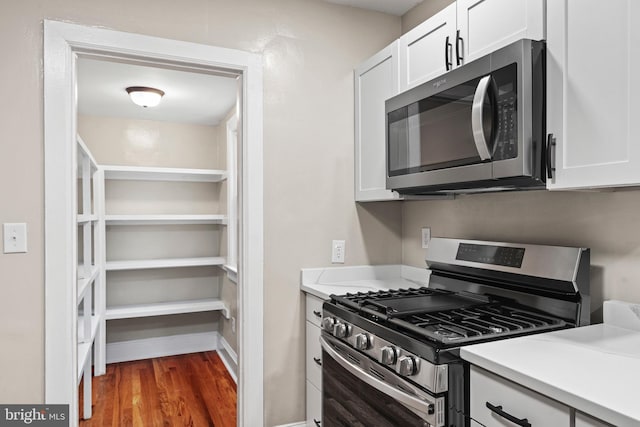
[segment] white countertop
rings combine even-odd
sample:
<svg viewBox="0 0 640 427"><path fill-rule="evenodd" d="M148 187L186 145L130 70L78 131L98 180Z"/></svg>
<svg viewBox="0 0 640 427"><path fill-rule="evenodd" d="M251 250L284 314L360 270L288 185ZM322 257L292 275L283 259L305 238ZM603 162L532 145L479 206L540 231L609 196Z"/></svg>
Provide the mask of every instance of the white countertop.
<svg viewBox="0 0 640 427"><path fill-rule="evenodd" d="M589 326L462 347L461 356L469 362L595 417L618 426L640 426L640 305L625 303L617 301L606 301L604 307L604 323Z"/></svg>
<svg viewBox="0 0 640 427"><path fill-rule="evenodd" d="M427 286L430 271L425 268L420 268L401 265L380 265L376 266L359 266L312 268L301 269L301 290L323 299L329 299L331 294L339 295L349 293Z"/></svg>

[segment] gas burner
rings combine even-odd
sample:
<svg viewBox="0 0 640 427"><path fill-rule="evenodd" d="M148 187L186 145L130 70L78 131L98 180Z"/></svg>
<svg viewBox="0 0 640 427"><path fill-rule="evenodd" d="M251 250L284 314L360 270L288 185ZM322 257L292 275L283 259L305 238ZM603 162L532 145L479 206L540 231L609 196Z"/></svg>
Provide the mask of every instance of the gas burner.
<svg viewBox="0 0 640 427"><path fill-rule="evenodd" d="M511 306L504 302L482 297L459 294L449 291L422 287L417 288L350 294L343 296L332 296L333 302L347 307L376 322L391 325L396 330L445 345L456 345L489 339L494 337L521 334L529 332L538 332L566 327L566 323L560 319Z"/></svg>

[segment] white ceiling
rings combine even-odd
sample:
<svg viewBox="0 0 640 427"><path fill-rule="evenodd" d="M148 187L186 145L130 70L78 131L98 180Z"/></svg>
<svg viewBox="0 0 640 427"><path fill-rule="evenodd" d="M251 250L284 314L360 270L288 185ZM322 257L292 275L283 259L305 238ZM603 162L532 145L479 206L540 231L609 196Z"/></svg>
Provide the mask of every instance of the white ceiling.
<svg viewBox="0 0 640 427"><path fill-rule="evenodd" d="M424 0L324 0L332 3L346 5L359 8L372 10L386 13L394 15L401 16Z"/></svg>
<svg viewBox="0 0 640 427"><path fill-rule="evenodd" d="M82 57L78 59L78 114L177 122L208 125L217 125L236 103L237 83L235 78L202 73L140 65ZM133 104L125 90L128 86L146 86L163 90L165 94L158 107L146 108Z"/></svg>

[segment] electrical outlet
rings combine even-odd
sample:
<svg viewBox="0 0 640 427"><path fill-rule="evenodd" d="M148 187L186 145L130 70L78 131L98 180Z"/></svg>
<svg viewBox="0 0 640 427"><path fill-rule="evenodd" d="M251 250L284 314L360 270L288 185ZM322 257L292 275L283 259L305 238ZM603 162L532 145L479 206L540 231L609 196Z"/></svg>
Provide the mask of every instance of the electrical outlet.
<svg viewBox="0 0 640 427"><path fill-rule="evenodd" d="M422 240L422 248L424 249L428 248L429 242L431 238L431 231L429 227L422 228L422 234L421 232Z"/></svg>
<svg viewBox="0 0 640 427"><path fill-rule="evenodd" d="M235 317L231 317L231 327L232 333L236 334L236 319Z"/></svg>
<svg viewBox="0 0 640 427"><path fill-rule="evenodd" d="M345 240L332 240L332 254L331 263L345 263Z"/></svg>

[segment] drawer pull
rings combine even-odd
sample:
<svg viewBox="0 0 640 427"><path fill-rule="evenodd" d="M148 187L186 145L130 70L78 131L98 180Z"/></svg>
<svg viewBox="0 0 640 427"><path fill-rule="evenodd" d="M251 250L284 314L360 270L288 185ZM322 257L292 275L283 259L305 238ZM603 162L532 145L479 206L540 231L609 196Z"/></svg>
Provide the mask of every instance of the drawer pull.
<svg viewBox="0 0 640 427"><path fill-rule="evenodd" d="M313 420L315 424L317 427L321 427L321 422L318 420L314 418L314 420Z"/></svg>
<svg viewBox="0 0 640 427"><path fill-rule="evenodd" d="M524 427L531 427L531 424L529 423L527 418L519 419L512 415L502 410L502 406L495 406L487 401L486 403L486 407L498 415L510 421L519 426Z"/></svg>
<svg viewBox="0 0 640 427"><path fill-rule="evenodd" d="M315 363L319 366L322 366L321 359L319 358L314 357L313 359Z"/></svg>
<svg viewBox="0 0 640 427"><path fill-rule="evenodd" d="M322 316L321 312L317 310L314 310L313 313L316 317L321 318Z"/></svg>

